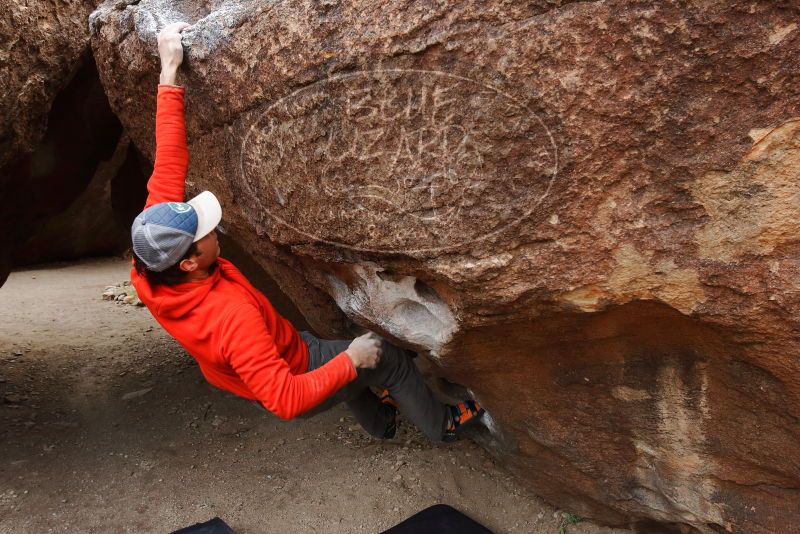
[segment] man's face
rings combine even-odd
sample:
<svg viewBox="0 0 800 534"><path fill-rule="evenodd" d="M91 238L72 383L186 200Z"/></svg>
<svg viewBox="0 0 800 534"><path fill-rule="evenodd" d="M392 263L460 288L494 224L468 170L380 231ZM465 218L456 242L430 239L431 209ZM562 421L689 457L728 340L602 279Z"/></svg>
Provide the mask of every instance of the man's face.
<svg viewBox="0 0 800 534"><path fill-rule="evenodd" d="M218 242L216 229L205 236L196 242L198 253L194 258L198 265L198 269L208 270L214 265L215 265L220 253L220 247Z"/></svg>

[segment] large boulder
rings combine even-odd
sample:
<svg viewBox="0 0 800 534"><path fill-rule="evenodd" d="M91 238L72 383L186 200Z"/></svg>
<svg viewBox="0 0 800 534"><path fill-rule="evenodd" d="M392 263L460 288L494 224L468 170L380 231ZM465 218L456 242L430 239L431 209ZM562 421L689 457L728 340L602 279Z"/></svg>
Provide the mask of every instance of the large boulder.
<svg viewBox="0 0 800 534"><path fill-rule="evenodd" d="M121 124L111 110L102 88L89 47L88 15L98 2L83 0L29 2L22 0L4 2L0 15L0 192L0 223L4 229L0 238L0 284L4 282L11 267L19 264L80 257L90 254L114 253L123 250L129 242L127 208L131 203L141 207L144 178L138 170L135 151L123 136Z"/></svg>
<svg viewBox="0 0 800 534"><path fill-rule="evenodd" d="M158 60L154 34L169 21L186 20L186 64L179 82L186 85L191 191L214 190L225 208L223 226L287 292L313 327L328 335L346 335L356 322L430 356L445 377L470 389L488 407L495 451L541 495L569 510L613 524L675 524L705 532L778 532L800 522L800 122L800 8L788 0L532 2L321 0L190 1L106 2L91 16L92 46L109 101L136 145L152 158Z"/></svg>
<svg viewBox="0 0 800 534"><path fill-rule="evenodd" d="M6 0L0 13L0 114L0 168L20 153L30 153L42 137L47 127L47 116L54 99L80 67L88 44L86 19L99 1L75 0L33 2L23 0Z"/></svg>

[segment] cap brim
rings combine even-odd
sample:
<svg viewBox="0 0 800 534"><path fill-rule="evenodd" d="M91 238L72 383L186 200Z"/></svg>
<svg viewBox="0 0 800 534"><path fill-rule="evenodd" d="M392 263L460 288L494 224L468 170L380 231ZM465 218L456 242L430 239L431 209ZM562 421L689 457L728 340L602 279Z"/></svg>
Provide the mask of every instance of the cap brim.
<svg viewBox="0 0 800 534"><path fill-rule="evenodd" d="M196 242L204 237L217 227L221 220L222 212L221 206L214 194L208 191L204 191L187 202L196 210L198 220L198 224L195 236L193 242Z"/></svg>

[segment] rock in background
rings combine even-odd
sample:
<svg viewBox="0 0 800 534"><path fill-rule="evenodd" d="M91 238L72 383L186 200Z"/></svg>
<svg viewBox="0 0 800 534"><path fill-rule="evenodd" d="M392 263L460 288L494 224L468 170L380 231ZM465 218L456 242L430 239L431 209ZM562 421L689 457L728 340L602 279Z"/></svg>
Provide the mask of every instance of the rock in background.
<svg viewBox="0 0 800 534"><path fill-rule="evenodd" d="M20 153L29 153L42 137L47 127L47 113L58 92L65 86L80 67L88 42L86 19L98 1L65 0L60 2L31 2L23 0L6 0L0 15L0 59L0 153L0 168Z"/></svg>
<svg viewBox="0 0 800 534"><path fill-rule="evenodd" d="M800 165L800 35L797 3L774 1L435 2L315 1L176 1L107 2L90 17L94 55L112 108L137 146L152 158L158 60L154 34L167 23L184 19L194 25L184 32L190 165L189 188L214 190L225 207L224 229L275 278L314 328L329 336L352 332L351 320L432 356L446 377L470 388L490 411L496 451L542 495L566 509L613 524L678 524L706 532L779 532L800 522Z"/></svg>
<svg viewBox="0 0 800 534"><path fill-rule="evenodd" d="M0 240L0 285L13 265L120 252L128 246L127 201L141 206L145 179L139 171L135 151L122 136L122 127L108 105L89 47L88 16L98 1L52 1L34 2L11 0L4 3L0 16L0 221L5 229ZM112 187L111 180L116 177L120 186Z"/></svg>

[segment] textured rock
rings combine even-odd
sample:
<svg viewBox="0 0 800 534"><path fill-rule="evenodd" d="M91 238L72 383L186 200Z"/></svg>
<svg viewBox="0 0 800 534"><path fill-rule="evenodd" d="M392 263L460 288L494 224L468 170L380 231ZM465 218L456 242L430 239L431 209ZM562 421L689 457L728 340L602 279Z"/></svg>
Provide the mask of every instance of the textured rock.
<svg viewBox="0 0 800 534"><path fill-rule="evenodd" d="M137 157L129 139L122 137L110 158L99 161L88 185L64 210L47 217L37 225L30 236L14 252L13 265L26 265L51 261L62 261L79 259L87 256L112 255L121 253L130 247L130 224L135 215L127 215L124 208L115 209L115 204L140 207L145 200L141 186L146 182L135 162ZM118 184L126 179L141 187L130 197L118 199L118 203L114 202L114 195L120 196ZM72 155L62 153L60 158L69 159Z"/></svg>
<svg viewBox="0 0 800 534"><path fill-rule="evenodd" d="M91 16L92 46L111 105L138 147L152 156L155 90L159 72L154 33L167 22L185 19L187 111L191 158L189 188L214 190L224 204L224 228L275 278L313 326L327 335L343 335L354 321L431 355L445 377L468 387L489 407L494 449L543 496L572 511L616 524L676 523L702 531L775 532L800 522L800 233L798 28L796 3L767 1L441 2L308 1L106 3Z"/></svg>
<svg viewBox="0 0 800 534"><path fill-rule="evenodd" d="M121 125L110 109L102 89L89 48L88 16L97 1L31 2L12 0L4 3L0 15L0 192L0 222L5 230L0 238L0 284L4 281L12 265L78 257L86 255L118 252L128 245L125 198L129 196L140 207L141 187L144 181L127 149L128 141L121 139ZM113 188L126 193L128 183L112 188L111 179L135 184L132 195L112 194Z"/></svg>
<svg viewBox="0 0 800 534"><path fill-rule="evenodd" d="M0 15L0 168L20 153L29 153L43 136L47 125L47 114L56 95L64 88L81 64L81 58L88 44L87 17L98 1L74 0L35 2L24 0L5 0Z"/></svg>
<svg viewBox="0 0 800 534"><path fill-rule="evenodd" d="M89 54L82 59L82 65L70 82L57 96L48 115L48 129L30 153L18 155L0 170L0 182L3 192L0 202L0 219L7 230L0 239L0 281L4 281L10 266L58 260L74 259L88 255L118 253L129 246L129 225L135 213L131 214L130 204L140 210L144 197L143 185L146 181L139 168L137 155L127 138L123 138L121 125L109 107L98 78L94 62Z"/></svg>

